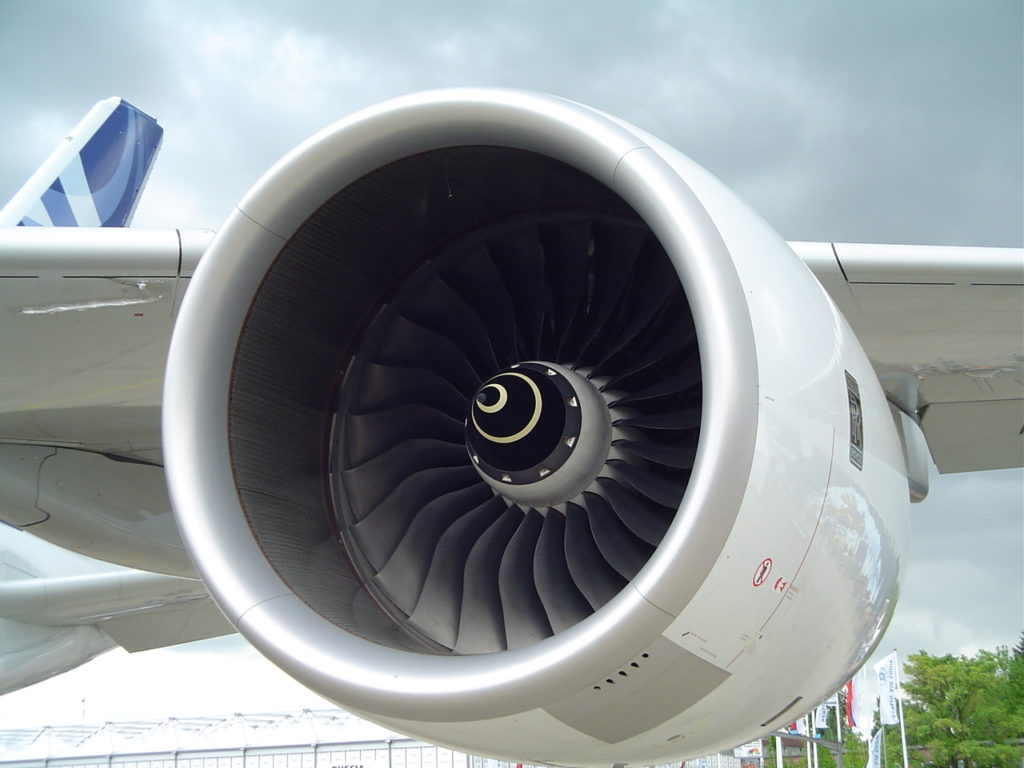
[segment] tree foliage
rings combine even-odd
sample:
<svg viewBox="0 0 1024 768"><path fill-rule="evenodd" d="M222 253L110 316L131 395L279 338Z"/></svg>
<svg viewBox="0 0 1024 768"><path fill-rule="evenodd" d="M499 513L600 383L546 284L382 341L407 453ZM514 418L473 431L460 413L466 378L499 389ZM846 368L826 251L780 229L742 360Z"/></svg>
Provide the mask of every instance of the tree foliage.
<svg viewBox="0 0 1024 768"><path fill-rule="evenodd" d="M1005 646L993 651L981 651L973 657L932 656L924 652L910 655L904 668L907 676L903 686L909 698L905 711L908 742L923 746L930 757L927 762L947 768L990 768L1015 768L1021 762L1021 748L1018 742L1024 735L1024 654L1012 653Z"/></svg>
<svg viewBox="0 0 1024 768"><path fill-rule="evenodd" d="M993 651L981 651L972 657L932 656L923 651L909 656L903 668L904 711L911 768L1021 768L1024 764L1024 637L1023 633L1020 644L1012 649L1001 647ZM863 768L867 762L867 744L846 725L845 716L838 717L830 707L827 729L817 731L824 740L834 742L842 738L845 768ZM888 726L885 733L882 764L892 768L903 768L902 746L897 727ZM828 749L819 749L819 768L836 768L835 756ZM765 766L775 766L775 739L765 739ZM802 768L806 759L799 757L786 759L787 768ZM840 692L840 714L845 712L845 690ZM880 727L876 709L873 732Z"/></svg>

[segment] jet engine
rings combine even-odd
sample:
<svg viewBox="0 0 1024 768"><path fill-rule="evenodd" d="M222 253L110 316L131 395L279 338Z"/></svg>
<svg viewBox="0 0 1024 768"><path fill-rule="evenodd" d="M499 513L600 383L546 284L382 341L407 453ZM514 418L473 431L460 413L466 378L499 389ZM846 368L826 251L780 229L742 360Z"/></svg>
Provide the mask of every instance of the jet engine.
<svg viewBox="0 0 1024 768"><path fill-rule="evenodd" d="M174 329L164 394L163 435L171 500L188 549L217 603L243 636L294 678L354 713L423 739L479 754L561 765L649 764L734 746L793 720L839 687L875 646L894 608L906 538L907 480L893 417L870 364L840 313L787 244L718 181L682 154L620 120L570 101L530 93L472 89L415 94L360 112L308 140L268 171L232 213L199 264Z"/></svg>

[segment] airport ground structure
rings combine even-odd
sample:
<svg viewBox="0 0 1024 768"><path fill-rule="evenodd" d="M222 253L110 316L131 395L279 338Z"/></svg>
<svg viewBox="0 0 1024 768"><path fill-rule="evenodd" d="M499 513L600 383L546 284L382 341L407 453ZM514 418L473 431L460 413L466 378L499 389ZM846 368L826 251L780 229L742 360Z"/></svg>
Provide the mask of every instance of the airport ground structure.
<svg viewBox="0 0 1024 768"><path fill-rule="evenodd" d="M306 710L296 713L241 714L224 717L169 718L161 721L107 723L100 725L43 726L39 728L5 730L0 723L0 768L516 768L516 765L463 753L411 739L337 710ZM730 755L715 755L686 762L683 768L740 768L740 760Z"/></svg>

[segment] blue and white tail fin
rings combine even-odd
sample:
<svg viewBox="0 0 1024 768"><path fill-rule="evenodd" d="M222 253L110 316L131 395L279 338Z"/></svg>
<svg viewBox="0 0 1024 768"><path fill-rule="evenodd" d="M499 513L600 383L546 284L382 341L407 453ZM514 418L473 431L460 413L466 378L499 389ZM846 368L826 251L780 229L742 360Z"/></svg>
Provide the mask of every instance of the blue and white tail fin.
<svg viewBox="0 0 1024 768"><path fill-rule="evenodd" d="M126 227L130 221L162 140L163 130L153 118L121 99L109 98L96 104L77 126L0 212L0 226L37 226Z"/></svg>

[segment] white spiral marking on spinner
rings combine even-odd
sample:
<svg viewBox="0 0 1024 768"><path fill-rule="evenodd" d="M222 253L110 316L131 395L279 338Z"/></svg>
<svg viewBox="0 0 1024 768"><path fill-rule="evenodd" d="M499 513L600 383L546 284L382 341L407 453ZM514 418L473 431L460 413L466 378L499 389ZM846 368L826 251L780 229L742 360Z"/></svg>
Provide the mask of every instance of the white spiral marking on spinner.
<svg viewBox="0 0 1024 768"><path fill-rule="evenodd" d="M492 442L506 444L518 441L525 437L534 429L540 418L542 410L542 400L538 386L528 377L518 372L508 372L497 376L515 376L526 382L530 388L534 398L534 407L531 417L523 429L509 436L493 436L482 429L477 421L475 411L470 411L474 427L480 435ZM490 406L485 405L478 400L474 401L474 409L478 408L485 413L493 413L499 411L507 404L508 397L506 388L492 381L480 391L493 387L499 392L498 401Z"/></svg>

